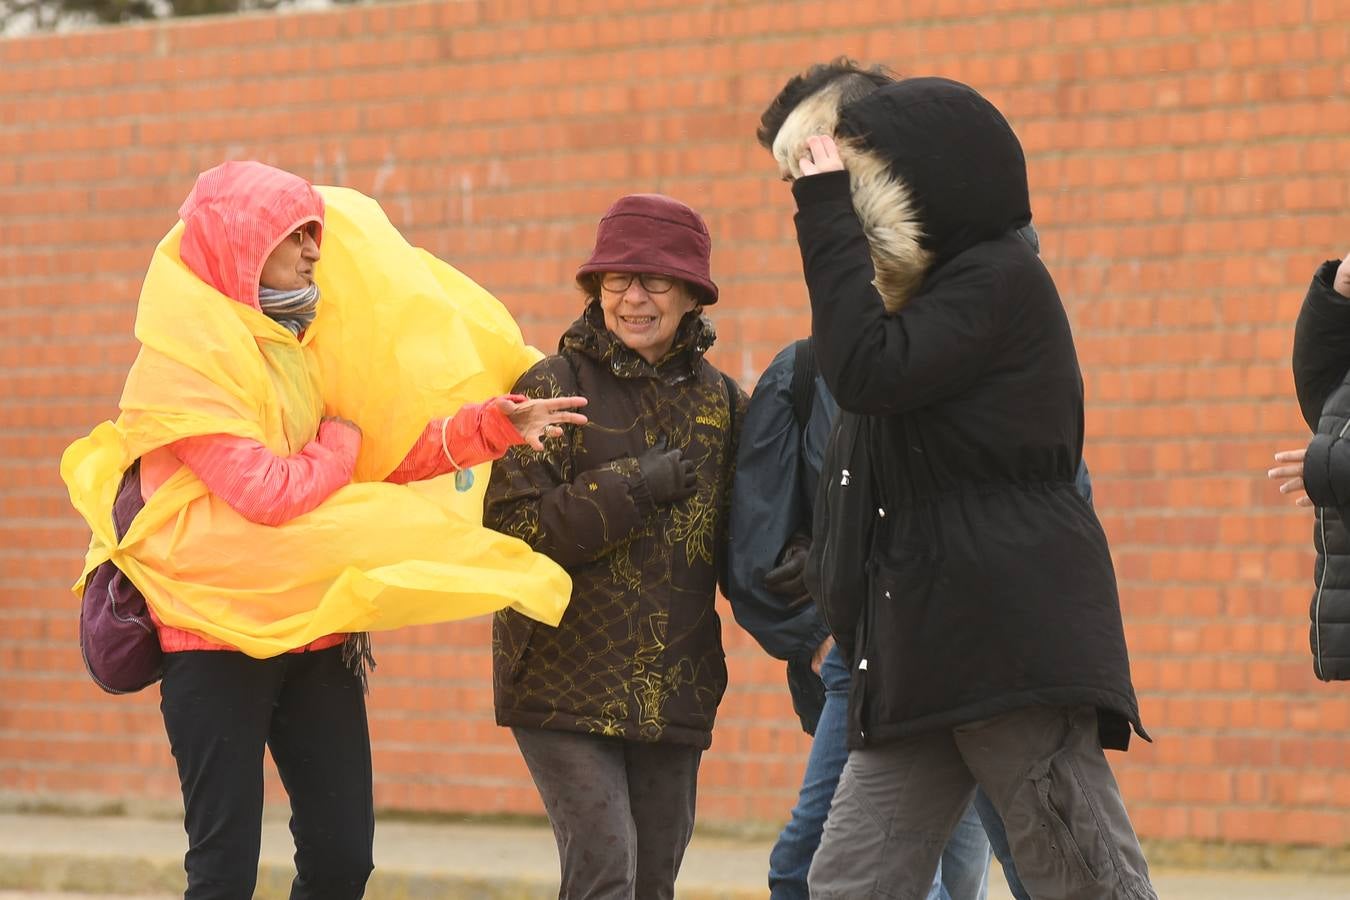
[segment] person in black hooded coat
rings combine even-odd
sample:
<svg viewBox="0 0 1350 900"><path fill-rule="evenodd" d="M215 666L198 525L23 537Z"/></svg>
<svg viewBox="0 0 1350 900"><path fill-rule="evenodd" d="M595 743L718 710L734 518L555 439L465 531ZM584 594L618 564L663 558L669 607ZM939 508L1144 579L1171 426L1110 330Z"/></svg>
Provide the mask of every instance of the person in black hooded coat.
<svg viewBox="0 0 1350 900"><path fill-rule="evenodd" d="M1016 230L1032 220L1024 155L1007 121L987 100L965 85L939 78L911 78L889 85L840 109L833 137L783 125L773 151L795 180L796 220L820 369L841 408L822 471L807 582L852 669L849 720L850 755L809 878L813 898L923 897L947 837L979 783L1006 821L1015 865L1037 900L1155 898L1141 850L1102 749L1127 746L1131 728L1146 739L1132 685L1108 541L1091 507L1073 488L1083 444L1083 386L1067 317L1049 272Z"/></svg>

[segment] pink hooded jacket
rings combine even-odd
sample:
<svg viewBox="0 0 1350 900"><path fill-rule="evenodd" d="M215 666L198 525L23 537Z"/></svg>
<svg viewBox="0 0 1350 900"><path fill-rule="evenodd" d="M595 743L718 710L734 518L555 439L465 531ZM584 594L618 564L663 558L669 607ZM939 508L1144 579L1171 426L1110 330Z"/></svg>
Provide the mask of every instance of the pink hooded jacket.
<svg viewBox="0 0 1350 900"><path fill-rule="evenodd" d="M229 298L259 310L259 279L264 263L275 248L301 226L314 222L316 243L322 244L324 200L306 180L262 163L230 161L201 174L179 212L185 226L180 248L181 259L197 276ZM324 420L315 437L298 453L282 458L255 440L219 434L185 438L147 454L141 461L142 494L147 499L182 465L186 465L211 491L250 521L276 526L312 510L351 479L360 443L360 431L338 420ZM491 399L483 404L466 404L452 418L432 420L402 462L386 480L401 483L430 478L455 469L442 448L442 434L454 462L465 468L496 458L524 439ZM156 622L163 651L234 649L192 633ZM342 643L344 634L321 638L298 650L319 650Z"/></svg>

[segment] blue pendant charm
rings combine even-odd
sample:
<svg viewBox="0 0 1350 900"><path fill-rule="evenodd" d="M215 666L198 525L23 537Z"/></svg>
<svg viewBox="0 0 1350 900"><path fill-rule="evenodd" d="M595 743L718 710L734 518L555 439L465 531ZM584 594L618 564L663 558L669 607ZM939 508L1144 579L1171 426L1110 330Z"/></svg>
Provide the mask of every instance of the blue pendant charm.
<svg viewBox="0 0 1350 900"><path fill-rule="evenodd" d="M474 483L474 472L470 469L461 469L456 471L454 479L456 490L460 492L466 492L471 489Z"/></svg>

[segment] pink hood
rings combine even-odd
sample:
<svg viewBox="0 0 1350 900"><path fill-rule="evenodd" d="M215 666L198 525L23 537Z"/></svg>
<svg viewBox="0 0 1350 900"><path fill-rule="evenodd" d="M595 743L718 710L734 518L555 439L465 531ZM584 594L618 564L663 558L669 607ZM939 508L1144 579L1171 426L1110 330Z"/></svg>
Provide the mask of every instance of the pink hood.
<svg viewBox="0 0 1350 900"><path fill-rule="evenodd" d="M324 202L312 185L297 175L254 161L229 161L201 173L178 213L185 224L180 253L183 262L205 282L235 300L258 309L259 278L266 259L280 242L307 222L317 223L316 239L322 244Z"/></svg>

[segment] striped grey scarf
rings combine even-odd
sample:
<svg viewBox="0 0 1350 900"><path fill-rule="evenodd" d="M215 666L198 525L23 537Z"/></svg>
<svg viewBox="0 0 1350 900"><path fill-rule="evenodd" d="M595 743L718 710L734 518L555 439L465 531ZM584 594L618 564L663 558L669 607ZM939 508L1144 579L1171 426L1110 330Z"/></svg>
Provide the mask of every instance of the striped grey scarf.
<svg viewBox="0 0 1350 900"><path fill-rule="evenodd" d="M316 315L319 292L317 284L312 283L305 288L288 291L278 290L259 286L259 304L262 312L298 336L312 323Z"/></svg>

